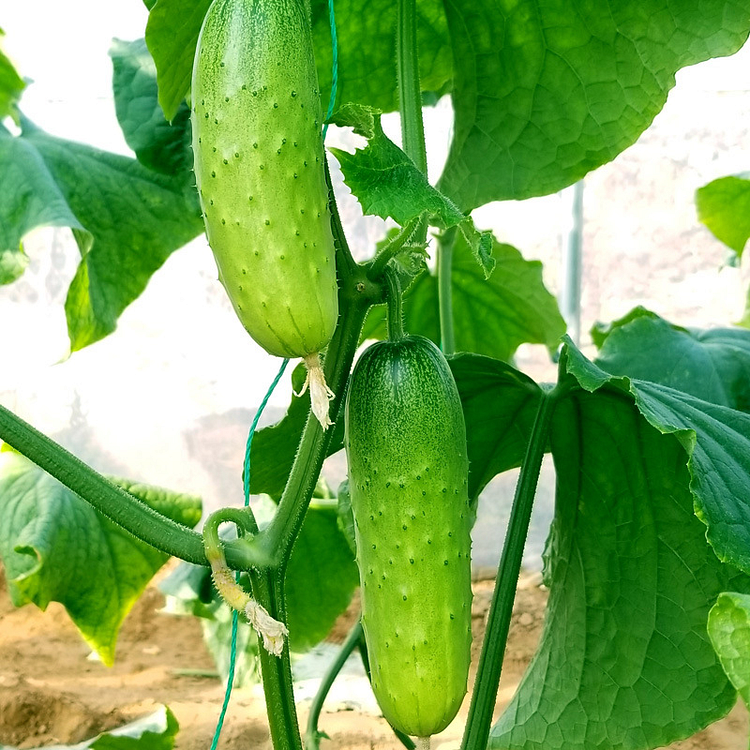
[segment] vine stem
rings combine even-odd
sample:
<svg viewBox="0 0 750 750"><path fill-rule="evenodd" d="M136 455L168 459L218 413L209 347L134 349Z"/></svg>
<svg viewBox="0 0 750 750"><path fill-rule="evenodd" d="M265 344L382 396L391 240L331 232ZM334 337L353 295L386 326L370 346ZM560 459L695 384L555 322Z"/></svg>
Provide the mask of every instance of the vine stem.
<svg viewBox="0 0 750 750"><path fill-rule="evenodd" d="M548 436L550 422L554 407L563 389L558 386L541 397L516 489L498 571L466 726L460 750L486 750L500 678L522 559L537 485Z"/></svg>
<svg viewBox="0 0 750 750"><path fill-rule="evenodd" d="M347 660L359 643L363 633L361 623L358 619L356 624L350 631L345 641L342 645L335 659L325 674L311 705L305 736L305 750L319 750L318 731L318 721L326 698L336 678L344 666Z"/></svg>
<svg viewBox="0 0 750 750"><path fill-rule="evenodd" d="M452 268L453 248L455 244L457 228L452 226L442 234L439 240L437 269L438 281L439 317L441 337L441 346L443 353L448 357L456 352L452 297Z"/></svg>
<svg viewBox="0 0 750 750"><path fill-rule="evenodd" d="M396 53L403 150L423 173L427 175L427 163L422 110L421 91L417 45L416 0L399 0L396 39Z"/></svg>

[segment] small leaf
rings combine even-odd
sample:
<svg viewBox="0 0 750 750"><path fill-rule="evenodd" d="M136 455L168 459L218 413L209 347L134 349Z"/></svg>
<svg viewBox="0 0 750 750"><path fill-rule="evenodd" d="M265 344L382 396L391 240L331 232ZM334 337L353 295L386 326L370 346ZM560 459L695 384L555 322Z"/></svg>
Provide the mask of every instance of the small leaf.
<svg viewBox="0 0 750 750"><path fill-rule="evenodd" d="M84 638L108 666L113 663L118 632L123 620L152 577L167 560L167 555L141 542L96 512L91 506L16 452L2 452L0 456L0 515L8 521L0 526L0 549L12 601L16 607L31 602L44 611L51 600L62 603ZM121 479L118 484L142 501L178 522L191 527L200 520L201 508L200 499L126 481Z"/></svg>
<svg viewBox="0 0 750 750"><path fill-rule="evenodd" d="M743 175L719 178L698 189L696 193L696 203L698 211L698 217L718 239L739 255L740 257L750 236L750 177Z"/></svg>
<svg viewBox="0 0 750 750"><path fill-rule="evenodd" d="M29 259L21 247L16 250L6 249L4 250L0 249L0 286L10 284L22 276L28 265Z"/></svg>
<svg viewBox="0 0 750 750"><path fill-rule="evenodd" d="M477 353L508 361L521 343L540 343L554 350L566 328L554 298L543 285L541 262L526 261L514 247L493 240L493 258L497 265L490 279L486 280L483 270L477 264L463 236L458 236L454 247L451 278L455 337L457 351ZM411 333L425 336L440 344L438 281L432 274L424 273L417 277L404 296L405 327ZM385 307L377 306L368 314L362 334L363 338L386 338Z"/></svg>
<svg viewBox="0 0 750 750"><path fill-rule="evenodd" d="M155 65L143 39L131 42L114 39L109 53L113 63L113 88L117 117L128 145L135 153L140 163L148 168L167 175L175 176L182 173L187 183L192 185L193 180L191 172L193 164L191 141L190 110L186 103L181 103L171 123L167 122L159 105Z"/></svg>
<svg viewBox="0 0 750 750"><path fill-rule="evenodd" d="M746 705L750 710L750 595L733 592L726 592L720 594L709 614L708 623L708 632L713 646L728 677Z"/></svg>

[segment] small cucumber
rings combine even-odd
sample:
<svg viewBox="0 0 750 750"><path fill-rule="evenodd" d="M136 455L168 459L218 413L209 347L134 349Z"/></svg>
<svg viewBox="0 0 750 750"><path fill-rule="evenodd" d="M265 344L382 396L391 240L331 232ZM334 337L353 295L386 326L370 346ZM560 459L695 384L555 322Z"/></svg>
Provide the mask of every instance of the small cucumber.
<svg viewBox="0 0 750 750"><path fill-rule="evenodd" d="M408 336L396 341L375 343L362 354L353 372L346 407L346 447L349 466L349 481L362 593L362 619L371 665L373 689L385 717L393 726L412 736L427 737L443 730L454 718L466 693L471 643L471 610L470 517L467 485L468 465L464 420L457 388L445 358L432 342L422 337Z"/></svg>
<svg viewBox="0 0 750 750"><path fill-rule="evenodd" d="M324 173L321 108L308 14L303 0L214 0L204 20L197 46L192 79L192 131L195 174L208 237L223 284L239 318L253 339L271 354L283 357L305 357L308 365L317 363L317 354L329 343L337 323L338 305L333 242Z"/></svg>

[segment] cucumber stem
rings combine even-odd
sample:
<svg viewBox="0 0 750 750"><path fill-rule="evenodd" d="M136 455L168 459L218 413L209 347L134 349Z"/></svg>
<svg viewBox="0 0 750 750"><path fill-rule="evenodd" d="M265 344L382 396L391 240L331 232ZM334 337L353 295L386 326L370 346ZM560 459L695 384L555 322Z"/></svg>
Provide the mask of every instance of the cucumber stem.
<svg viewBox="0 0 750 750"><path fill-rule="evenodd" d="M361 623L358 619L356 625L351 629L336 657L326 672L311 705L305 736L305 750L319 750L319 738L318 721L326 698L335 680L349 657L359 643L363 633Z"/></svg>
<svg viewBox="0 0 750 750"><path fill-rule="evenodd" d="M504 544L498 570L493 598L489 612L486 630L465 730L460 750L486 750L497 694L521 564L540 470L548 439L550 422L557 400L566 389L558 386L551 391L541 396L515 493Z"/></svg>
<svg viewBox="0 0 750 750"><path fill-rule="evenodd" d="M387 266L384 276L387 288L387 323L388 337L390 341L395 342L401 340L405 336L403 323L402 300L401 288L398 275L393 267Z"/></svg>
<svg viewBox="0 0 750 750"><path fill-rule="evenodd" d="M451 227L442 234L439 240L437 266L439 315L441 339L441 348L446 357L454 354L456 350L452 298L452 265L453 249L456 238L456 227Z"/></svg>

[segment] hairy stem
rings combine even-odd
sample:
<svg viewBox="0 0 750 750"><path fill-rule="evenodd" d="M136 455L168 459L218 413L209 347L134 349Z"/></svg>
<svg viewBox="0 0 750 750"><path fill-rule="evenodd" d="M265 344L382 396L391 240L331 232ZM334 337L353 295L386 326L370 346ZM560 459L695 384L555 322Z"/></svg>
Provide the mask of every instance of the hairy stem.
<svg viewBox="0 0 750 750"><path fill-rule="evenodd" d="M389 340L393 342L403 339L404 334L401 288L397 273L394 269L390 267L386 269L385 277L387 288L387 327Z"/></svg>
<svg viewBox="0 0 750 750"><path fill-rule="evenodd" d="M456 227L452 227L444 232L439 241L437 269L438 279L439 315L441 338L441 348L446 356L454 354L456 350L452 298L452 265L453 249L456 238Z"/></svg>
<svg viewBox="0 0 750 750"><path fill-rule="evenodd" d="M403 150L423 173L427 174L427 164L424 132L416 30L416 0L399 0L396 39L396 53Z"/></svg>
<svg viewBox="0 0 750 750"><path fill-rule="evenodd" d="M518 579L539 475L548 437L550 420L560 392L556 389L541 397L517 486L500 561L482 649L461 750L485 750L495 704Z"/></svg>

